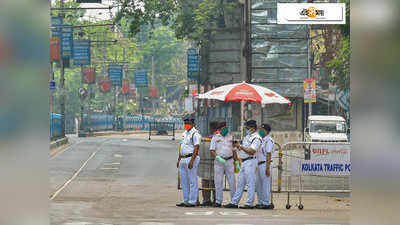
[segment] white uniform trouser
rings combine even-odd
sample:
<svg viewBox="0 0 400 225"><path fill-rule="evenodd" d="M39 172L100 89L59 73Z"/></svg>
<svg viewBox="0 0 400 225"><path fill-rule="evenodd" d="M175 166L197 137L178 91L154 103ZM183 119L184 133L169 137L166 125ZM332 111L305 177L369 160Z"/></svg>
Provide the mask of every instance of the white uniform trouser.
<svg viewBox="0 0 400 225"><path fill-rule="evenodd" d="M191 169L188 168L189 163L191 159L191 157L186 158L182 158L180 161L179 167L180 177L180 181L182 186L182 190L184 201L184 203L195 204L196 204L198 196L198 181L197 172L200 159L200 158L201 157L197 156L193 164L193 168Z"/></svg>
<svg viewBox="0 0 400 225"><path fill-rule="evenodd" d="M238 181L236 191L234 196L232 199L232 204L238 205L239 201L240 201L246 184L247 184L247 189L248 199L246 205L252 206L254 202L255 194L256 175L257 161L256 159L249 159L242 163L241 169L238 177Z"/></svg>
<svg viewBox="0 0 400 225"><path fill-rule="evenodd" d="M258 204L263 205L268 205L270 204L271 182L272 172L272 168L273 166L271 161L270 168L270 175L268 178L266 175L266 168L267 164L266 162L257 166L256 192L257 191Z"/></svg>
<svg viewBox="0 0 400 225"><path fill-rule="evenodd" d="M216 203L221 204L222 204L223 198L223 184L224 172L226 176L229 184L230 193L231 195L231 199L232 199L235 193L236 189L234 171L233 159L232 159L225 161L225 165L217 160L214 161L214 180L216 191Z"/></svg>

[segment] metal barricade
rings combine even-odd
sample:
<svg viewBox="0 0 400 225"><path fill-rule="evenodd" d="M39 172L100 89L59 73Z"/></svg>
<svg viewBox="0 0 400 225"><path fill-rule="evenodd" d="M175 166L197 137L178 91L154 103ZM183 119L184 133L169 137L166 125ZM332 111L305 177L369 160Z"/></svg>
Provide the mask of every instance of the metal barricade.
<svg viewBox="0 0 400 225"><path fill-rule="evenodd" d="M291 209L290 198L290 193L298 193L299 201L297 205L301 211L304 207L302 200L302 193L350 193L350 143L326 142L289 142L277 147L274 155L278 157L277 186L277 192L287 192L287 201L286 208ZM331 170L331 165L336 167ZM331 160L335 164L330 164Z"/></svg>
<svg viewBox="0 0 400 225"><path fill-rule="evenodd" d="M175 123L173 122L166 122L154 121L150 121L149 123L148 121L149 135L149 140L151 140L151 136L153 132L154 133L153 136L155 135L171 136L172 136L172 140L175 140ZM169 134L169 132L172 132L172 134L170 135Z"/></svg>

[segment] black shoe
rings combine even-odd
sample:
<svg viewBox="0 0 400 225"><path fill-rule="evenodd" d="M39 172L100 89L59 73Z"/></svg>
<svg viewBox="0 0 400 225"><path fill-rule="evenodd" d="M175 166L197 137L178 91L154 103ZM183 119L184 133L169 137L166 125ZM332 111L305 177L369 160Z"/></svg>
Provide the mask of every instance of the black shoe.
<svg viewBox="0 0 400 225"><path fill-rule="evenodd" d="M187 204L183 202L179 204L176 204L177 207L186 207Z"/></svg>
<svg viewBox="0 0 400 225"><path fill-rule="evenodd" d="M203 203L199 205L201 206L210 207L208 206L213 206L213 205L211 201L205 201L207 202L203 202Z"/></svg>
<svg viewBox="0 0 400 225"><path fill-rule="evenodd" d="M265 205L263 209L271 210L275 208L270 204L271 205Z"/></svg>
<svg viewBox="0 0 400 225"><path fill-rule="evenodd" d="M214 207L221 208L222 206L222 205L218 203L214 203L213 206Z"/></svg>
<svg viewBox="0 0 400 225"><path fill-rule="evenodd" d="M254 207L257 209L264 209L265 206L260 204L258 204Z"/></svg>
<svg viewBox="0 0 400 225"><path fill-rule="evenodd" d="M254 209L254 206L246 205L242 206L238 207L241 209Z"/></svg>
<svg viewBox="0 0 400 225"><path fill-rule="evenodd" d="M197 205L191 204L185 204L185 207L195 207Z"/></svg>
<svg viewBox="0 0 400 225"><path fill-rule="evenodd" d="M225 208L238 208L238 205L237 205L230 203L229 204L222 206Z"/></svg>

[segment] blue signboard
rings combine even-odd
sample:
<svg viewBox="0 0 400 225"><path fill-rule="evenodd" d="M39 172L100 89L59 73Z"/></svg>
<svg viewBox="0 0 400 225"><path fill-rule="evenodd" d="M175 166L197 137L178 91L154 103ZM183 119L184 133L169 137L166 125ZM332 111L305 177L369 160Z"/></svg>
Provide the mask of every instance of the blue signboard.
<svg viewBox="0 0 400 225"><path fill-rule="evenodd" d="M118 87L122 86L122 80L123 70L123 66L121 65L109 65L108 68L108 73L110 81L111 86Z"/></svg>
<svg viewBox="0 0 400 225"><path fill-rule="evenodd" d="M194 79L198 78L199 72L199 59L198 54L196 49L192 48L189 48L187 52L187 56L188 60L187 65L188 78L193 79Z"/></svg>
<svg viewBox="0 0 400 225"><path fill-rule="evenodd" d="M73 48L73 27L70 25L63 25L61 28L61 36L60 40L61 52L61 57L64 58L69 58L72 56Z"/></svg>
<svg viewBox="0 0 400 225"><path fill-rule="evenodd" d="M74 40L73 45L73 55L74 65L79 66L90 65L91 61L90 42L90 40Z"/></svg>
<svg viewBox="0 0 400 225"><path fill-rule="evenodd" d="M147 71L145 70L137 70L135 73L135 86L138 88L144 88L148 87L148 80Z"/></svg>
<svg viewBox="0 0 400 225"><path fill-rule="evenodd" d="M50 80L49 83L49 90L51 91L55 91L56 89L56 82L54 80Z"/></svg>
<svg viewBox="0 0 400 225"><path fill-rule="evenodd" d="M51 36L54 37L60 37L60 33L61 29L60 27L62 23L62 18L60 17L51 17L51 25L52 27L51 32Z"/></svg>

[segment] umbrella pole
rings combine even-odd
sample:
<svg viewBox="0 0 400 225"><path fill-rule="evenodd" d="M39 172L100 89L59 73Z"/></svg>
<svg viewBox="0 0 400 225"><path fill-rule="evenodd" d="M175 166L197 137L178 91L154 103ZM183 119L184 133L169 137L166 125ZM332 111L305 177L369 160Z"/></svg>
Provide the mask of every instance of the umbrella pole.
<svg viewBox="0 0 400 225"><path fill-rule="evenodd" d="M241 140L243 139L244 129L244 101L241 101L241 126L240 124L241 128L241 135L240 133Z"/></svg>

